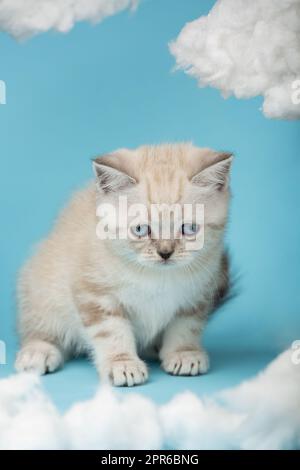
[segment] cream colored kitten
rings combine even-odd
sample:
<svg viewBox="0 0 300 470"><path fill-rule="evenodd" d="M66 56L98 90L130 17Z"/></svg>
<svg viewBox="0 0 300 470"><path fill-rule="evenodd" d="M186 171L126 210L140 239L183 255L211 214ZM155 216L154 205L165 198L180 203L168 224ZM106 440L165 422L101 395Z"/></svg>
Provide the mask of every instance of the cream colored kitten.
<svg viewBox="0 0 300 470"><path fill-rule="evenodd" d="M68 357L85 352L91 353L101 377L119 386L142 384L147 378L147 367L138 354L158 354L164 371L176 375L195 375L205 373L209 366L208 356L200 344L200 337L208 315L225 295L228 285L228 264L223 242L229 199L228 177L232 158L230 154L196 148L189 143L157 146L146 146L133 150L122 149L93 161L97 181L75 195L60 217L48 239L42 242L37 252L22 270L19 281L19 330L21 338L21 349L17 356L16 367L19 371L33 369L42 374L58 369ZM96 229L103 220L96 215L96 208L105 205L116 209L116 214L122 218L124 210L119 208L120 196L127 201L127 208L138 202L148 209L154 204L190 206L194 209L198 203L204 205L204 222L199 224L181 214L179 228L163 217L165 209L158 208L161 222L155 225L154 220L129 217L127 237L118 236L113 239L100 236ZM204 236L204 246L189 250L186 243L197 238L197 232ZM112 217L107 222L108 230L120 234L122 222ZM161 235L161 229L172 224L172 234L167 239Z"/></svg>

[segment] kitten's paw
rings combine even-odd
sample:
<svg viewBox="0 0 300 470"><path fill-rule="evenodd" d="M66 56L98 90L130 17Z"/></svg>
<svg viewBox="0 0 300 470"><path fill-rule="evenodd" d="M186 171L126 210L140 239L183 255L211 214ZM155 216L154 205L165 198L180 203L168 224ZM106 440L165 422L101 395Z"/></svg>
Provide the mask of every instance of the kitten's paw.
<svg viewBox="0 0 300 470"><path fill-rule="evenodd" d="M28 371L35 372L42 375L48 372L53 372L61 366L63 362L63 357L59 349L54 345L44 341L40 341L36 340L28 343L19 351L16 358L15 367L18 372Z"/></svg>
<svg viewBox="0 0 300 470"><path fill-rule="evenodd" d="M174 375L193 376L206 373L209 368L209 358L207 354L204 350L196 350L194 351L185 351L175 352L168 355L163 359L162 364L163 369L168 373Z"/></svg>
<svg viewBox="0 0 300 470"><path fill-rule="evenodd" d="M133 359L118 360L114 360L110 363L108 372L107 374L111 382L115 386L131 386L138 385L143 383L147 380L148 376L147 368L145 363L138 358L131 358Z"/></svg>

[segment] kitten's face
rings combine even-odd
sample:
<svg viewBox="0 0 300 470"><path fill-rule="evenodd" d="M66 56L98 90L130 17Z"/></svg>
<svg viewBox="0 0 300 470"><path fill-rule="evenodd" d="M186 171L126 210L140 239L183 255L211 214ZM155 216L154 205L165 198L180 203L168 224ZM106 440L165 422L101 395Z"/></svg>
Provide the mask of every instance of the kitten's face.
<svg viewBox="0 0 300 470"><path fill-rule="evenodd" d="M199 149L187 144L176 144L140 148L134 151L120 150L114 154L96 159L94 164L97 180L98 203L100 222L107 226L111 239L106 240L112 251L129 262L158 269L174 268L191 264L201 260L207 250L219 241L222 236L227 217L229 195L228 186L228 175L232 158L230 154L214 152L208 149ZM115 210L107 217L107 212L101 210L104 206Z"/></svg>

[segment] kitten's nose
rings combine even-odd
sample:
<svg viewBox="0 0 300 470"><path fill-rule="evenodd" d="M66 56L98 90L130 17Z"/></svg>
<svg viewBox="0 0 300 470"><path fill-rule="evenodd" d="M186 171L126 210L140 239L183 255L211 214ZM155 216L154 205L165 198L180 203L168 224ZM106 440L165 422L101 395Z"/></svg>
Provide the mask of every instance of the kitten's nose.
<svg viewBox="0 0 300 470"><path fill-rule="evenodd" d="M172 254L173 254L173 250L169 251L165 250L163 251L158 251L158 253L161 257L162 258L165 260L169 259Z"/></svg>

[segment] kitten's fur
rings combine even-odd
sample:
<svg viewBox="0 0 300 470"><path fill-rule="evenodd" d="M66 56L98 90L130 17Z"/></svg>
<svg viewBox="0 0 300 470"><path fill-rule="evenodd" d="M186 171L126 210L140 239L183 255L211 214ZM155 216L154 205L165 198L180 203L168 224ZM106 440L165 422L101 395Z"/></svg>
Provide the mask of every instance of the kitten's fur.
<svg viewBox="0 0 300 470"><path fill-rule="evenodd" d="M229 199L228 176L232 158L230 154L196 148L190 144L174 144L172 145L146 146L133 150L122 149L94 161L97 185L92 184L75 195L60 217L53 231L23 268L19 281L19 328L22 346L16 361L17 370L33 369L41 373L54 371L70 356L84 352L92 353L97 368L102 378L111 380L114 385L133 385L143 383L147 378L147 367L138 355L157 351L165 372L177 375L194 375L207 372L209 365L208 356L201 346L200 337L208 315L225 294L228 284L228 264L223 244L224 229L226 224ZM184 251L185 240L136 240L100 240L96 235L96 204L107 200L115 204L119 194L127 195L130 202L157 203L205 203L205 240L204 247L197 251ZM166 263L157 252L174 251Z"/></svg>

